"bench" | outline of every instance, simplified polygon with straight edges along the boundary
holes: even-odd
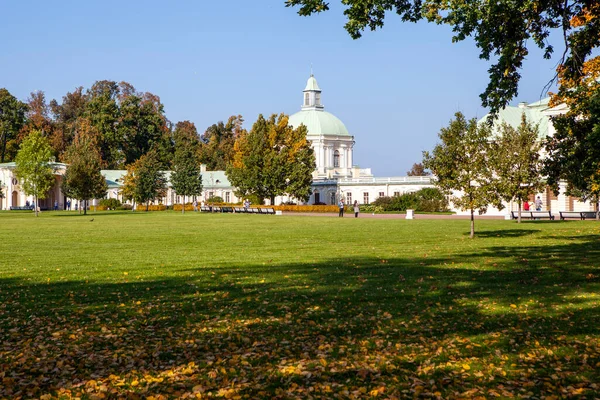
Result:
[[[209,206],[201,206],[201,212],[211,212],[211,207]]]
[[[219,206],[213,206],[212,208],[212,212],[216,212],[219,213],[223,211],[220,209],[223,209]]]
[[[11,206],[10,209],[12,211],[30,211],[34,209],[30,206]]]
[[[521,219],[530,219],[534,220],[539,219],[545,219],[554,220],[554,217],[550,211],[522,211],[521,214]],[[518,219],[518,212],[516,211],[511,211],[512,220],[513,219]]]
[[[229,206],[224,206],[221,208],[221,212],[226,213],[233,213],[233,208]]]
[[[261,208],[259,209],[261,214],[275,214],[275,212],[274,208]]]
[[[237,213],[244,213],[246,212],[245,208],[241,207],[234,207],[234,212]]]
[[[568,218],[574,218],[582,220],[589,219],[596,219],[596,212],[592,211],[585,211],[581,212],[577,211],[560,211],[560,220],[564,220]]]

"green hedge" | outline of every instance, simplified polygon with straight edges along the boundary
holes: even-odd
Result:
[[[441,212],[448,211],[448,202],[445,195],[438,188],[424,188],[416,192],[403,194],[399,196],[390,197],[386,196],[377,198],[371,205],[372,206],[380,207],[382,211],[405,211],[409,208],[418,212]],[[370,213],[370,210],[364,210]]]

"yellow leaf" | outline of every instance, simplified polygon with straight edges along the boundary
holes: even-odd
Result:
[[[466,370],[470,370],[470,365],[468,364],[463,364],[462,367]]]
[[[320,359],[320,364],[325,367],[327,366],[327,361],[323,358]]]
[[[514,309],[515,309],[518,307],[514,304],[510,304],[510,307]]]

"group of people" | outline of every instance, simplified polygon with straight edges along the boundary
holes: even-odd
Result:
[[[344,215],[344,207],[345,209],[344,199],[342,198],[341,197],[338,203],[339,209],[339,217],[343,217]],[[360,208],[357,200],[355,200],[353,204],[353,209],[355,217],[356,218],[357,218],[360,210]]]
[[[535,211],[542,211],[542,206],[543,204],[540,196],[537,196],[537,197],[534,203],[535,209]],[[528,203],[530,202],[526,200],[523,204],[523,210],[526,211],[531,211],[531,207],[533,207]]]

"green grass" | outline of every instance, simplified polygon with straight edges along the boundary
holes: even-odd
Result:
[[[594,221],[547,222],[476,221],[476,239],[468,239],[468,220],[345,219],[286,216],[109,212],[84,215],[45,212],[38,219],[29,214],[0,212],[0,398],[60,397],[101,398],[177,398],[221,396],[227,398],[401,398],[410,397],[439,398],[585,396],[592,399],[600,381],[600,270],[600,225]]]

